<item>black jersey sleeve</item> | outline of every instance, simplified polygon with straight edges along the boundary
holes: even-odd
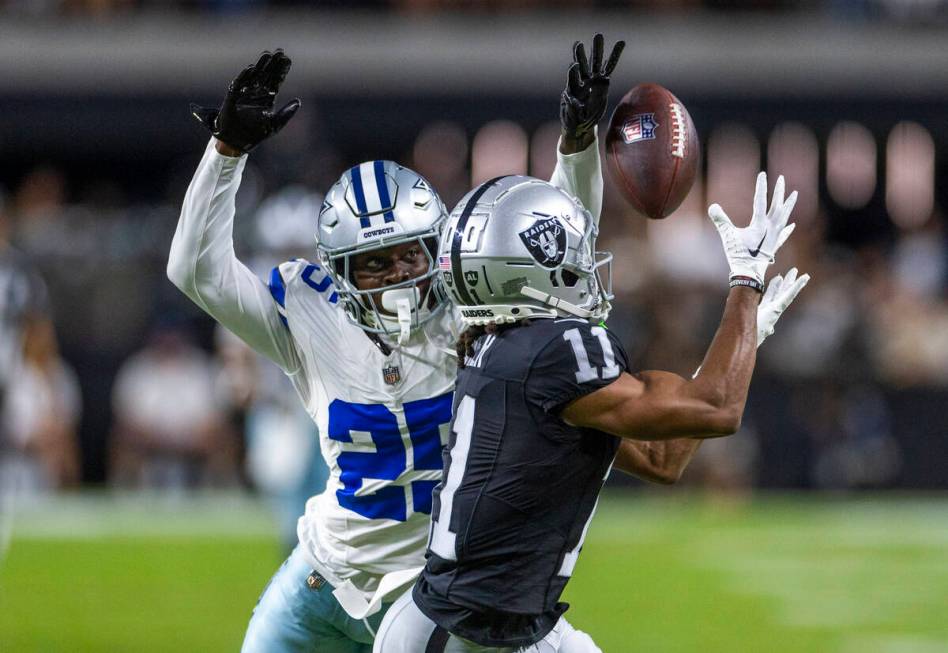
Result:
[[[525,385],[526,400],[548,413],[557,414],[567,404],[576,399],[608,385],[618,379],[621,373],[628,371],[628,358],[624,348],[616,336],[604,326],[594,325],[577,320],[565,320],[558,324],[557,332],[538,353],[532,361]]]

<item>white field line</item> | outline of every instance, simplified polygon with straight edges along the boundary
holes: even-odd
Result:
[[[590,542],[680,547],[682,538],[688,538],[682,565],[725,573],[725,588],[742,595],[773,601],[777,621],[791,628],[825,628],[842,634],[842,649],[827,643],[827,653],[948,653],[948,631],[943,639],[891,632],[922,627],[899,619],[944,603],[948,584],[948,497],[859,495],[852,500],[826,499],[811,494],[796,498],[762,495],[748,502],[718,502],[697,496],[636,497],[615,492],[605,501],[590,530]],[[861,638],[849,639],[849,630]]]
[[[863,548],[898,546],[948,546],[948,495],[924,495],[916,497],[892,494],[857,495],[853,500],[827,499],[817,495],[777,495],[763,494],[743,502],[715,500],[712,495],[690,494],[684,491],[666,496],[646,492],[636,493],[607,489],[596,518],[591,525],[590,537],[609,542],[650,541],[673,535],[683,529],[692,530],[703,539],[711,535],[722,538],[726,544],[747,543],[769,548],[773,546],[797,549],[801,544],[811,548],[818,543]]]
[[[948,635],[941,638],[935,638],[920,636],[881,634],[875,635],[862,634],[846,637],[837,650],[837,653],[943,653],[948,650]]]
[[[12,526],[12,539],[46,538],[61,539],[89,539],[118,536],[201,536],[225,535],[236,537],[276,536],[277,528],[264,502],[238,494],[221,493],[186,495],[126,494],[98,493],[39,498],[21,506]]]
[[[771,598],[777,602],[779,622],[791,627],[838,628],[842,627],[899,626],[898,615],[925,609],[943,602],[948,581],[948,557],[936,547],[920,552],[917,557],[889,559],[882,550],[875,556],[859,551],[843,554],[830,552],[822,556],[813,556],[813,550],[801,550],[798,555],[809,557],[792,557],[784,553],[767,555],[749,553],[747,547],[736,550],[717,549],[709,558],[701,558],[699,565],[728,573],[728,590],[738,594]]]

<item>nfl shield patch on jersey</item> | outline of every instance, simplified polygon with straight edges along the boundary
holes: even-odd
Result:
[[[383,367],[382,372],[385,383],[391,385],[398,383],[401,379],[399,366],[393,365],[394,366]]]

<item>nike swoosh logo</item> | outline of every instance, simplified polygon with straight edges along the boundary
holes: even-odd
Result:
[[[764,235],[759,243],[755,249],[748,248],[748,252],[752,257],[756,257],[759,253],[762,245],[767,235],[765,230]]]

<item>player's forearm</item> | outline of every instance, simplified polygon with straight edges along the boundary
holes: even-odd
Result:
[[[615,410],[607,405],[602,422],[606,431],[633,440],[672,440],[682,438],[708,438],[729,435],[737,431],[740,425],[755,360],[756,344],[756,310],[759,294],[747,288],[740,287],[730,290],[721,322],[698,374],[691,381],[667,372],[647,371],[634,375],[642,387],[638,392],[615,393]],[[624,379],[620,378],[615,385],[620,388]]]
[[[217,140],[212,138],[187,191],[170,252],[167,271],[169,279],[192,299],[200,303],[200,284],[221,287],[220,277],[228,273],[230,259],[234,257],[232,235],[236,194],[243,168],[243,160],[221,156],[216,150]]]
[[[590,212],[597,224],[601,215],[604,184],[598,142],[594,131],[589,142],[583,146],[584,142],[578,139],[568,139],[565,135],[560,138],[557,153],[557,163],[550,180],[553,185],[578,198],[585,208]]]
[[[617,469],[636,476],[646,481],[664,484],[672,484],[678,481],[700,445],[701,440],[692,438],[678,438],[678,439],[659,441],[646,441],[622,440],[613,466]]]
[[[760,293],[745,287],[734,287],[729,293],[721,323],[701,365],[699,372],[689,384],[688,391],[693,396],[707,402],[717,409],[727,431],[736,431],[740,424],[756,359],[757,338],[756,331],[756,315]]]

